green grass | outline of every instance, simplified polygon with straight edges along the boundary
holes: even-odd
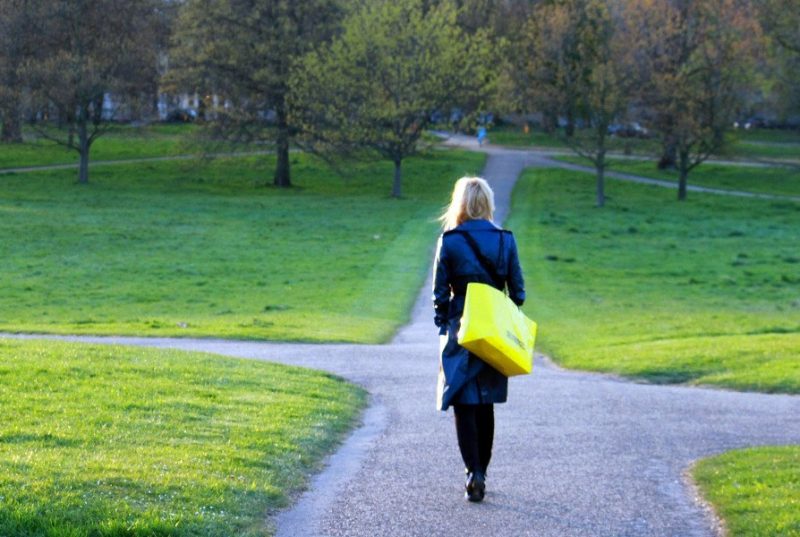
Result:
[[[727,134],[727,143],[719,152],[719,158],[779,160],[800,160],[800,134],[794,131],[769,130],[763,129],[754,131],[733,131]],[[536,147],[560,149],[567,149],[566,145],[558,136],[533,129],[526,133],[519,127],[512,125],[495,126],[487,132],[491,144],[519,147]],[[642,139],[611,136],[607,138],[609,152],[628,153],[646,156],[659,155],[661,145],[657,138]]]
[[[800,160],[800,131],[777,129],[756,129],[751,131],[739,130],[730,131],[727,135],[727,144],[720,152],[722,157],[786,160]]]
[[[272,174],[273,157],[222,159],[210,162],[160,162],[102,167],[92,171],[88,186],[77,186],[71,169],[0,176],[0,289],[0,331],[93,334],[137,334],[151,336],[207,336],[280,340],[385,342],[405,320],[429,268],[438,225],[435,221],[457,177],[481,170],[484,156],[460,151],[437,151],[404,163],[404,199],[390,199],[392,163],[378,162],[348,165],[340,177],[308,155],[293,155],[295,188],[286,190],[260,186]]]
[[[760,142],[782,144],[800,144],[800,130],[794,129],[765,129],[742,130],[737,130],[731,131],[730,136],[736,140],[744,142]]]
[[[523,147],[532,146],[567,149],[565,145],[560,139],[553,135],[533,129],[526,133],[519,127],[512,125],[505,125],[493,127],[487,131],[487,135],[491,144],[498,145]]]
[[[0,339],[0,522],[0,535],[61,537],[162,536],[256,536],[272,534],[264,521],[269,513],[286,505],[321,459],[351,426],[366,400],[364,391],[323,373],[279,365],[197,353],[133,348]]]
[[[145,127],[119,126],[100,137],[92,146],[90,156],[91,160],[116,160],[138,158],[169,156],[194,152],[200,149],[194,136],[198,129],[193,125],[154,125]],[[78,163],[78,153],[45,139],[38,137],[34,132],[26,133],[26,142],[19,144],[0,144],[0,169],[74,163]]]
[[[566,367],[613,373],[659,383],[690,383],[769,392],[800,393],[800,247],[800,203],[745,199],[694,193],[687,202],[679,203],[670,189],[617,182],[608,184],[609,201],[604,209],[593,208],[594,180],[592,175],[555,169],[528,170],[516,187],[510,226],[517,235],[530,296],[525,309],[540,325],[540,348]]]
[[[121,160],[207,153],[254,152],[269,149],[268,145],[253,143],[234,143],[209,140],[200,125],[190,124],[155,124],[141,127],[127,126],[116,126],[95,141],[91,148],[90,162]],[[29,167],[64,164],[76,164],[78,160],[78,153],[41,137],[34,132],[26,134],[26,142],[19,144],[0,144],[0,169],[7,168]]]
[[[720,153],[720,157],[745,158],[750,158],[758,160],[770,160],[779,161],[783,160],[796,162],[800,162],[800,143],[755,143],[742,140],[734,143],[732,147],[723,149]]]
[[[569,147],[560,136],[554,133],[547,133],[537,129],[532,129],[526,134],[521,127],[509,124],[494,127],[488,131],[488,136],[491,143],[497,145],[520,147],[537,147],[569,151]],[[646,155],[654,154],[658,150],[659,144],[656,139],[622,138],[610,135],[607,139],[608,151]],[[581,136],[580,129],[576,136]]]
[[[711,163],[703,163],[688,174],[688,181],[690,185],[786,196],[800,196],[800,168],[776,167],[760,167],[731,165]],[[654,161],[613,159],[609,160],[610,170],[625,173],[674,182],[678,183],[678,173],[674,170],[659,170]],[[587,160],[576,157],[556,157],[561,161],[584,165],[588,164]]]
[[[734,451],[699,462],[694,470],[694,476],[706,499],[710,501],[723,519],[731,537],[800,537],[800,446],[754,448]]]

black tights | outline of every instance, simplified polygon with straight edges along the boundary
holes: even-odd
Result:
[[[494,421],[493,404],[480,404],[478,405],[453,405],[455,418],[456,429],[460,451],[467,470],[471,472],[480,471],[485,473],[491,458],[494,430]]]

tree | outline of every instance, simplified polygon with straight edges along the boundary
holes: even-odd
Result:
[[[770,63],[761,67],[771,85],[770,89],[776,101],[773,106],[781,117],[797,117],[800,110],[800,0],[764,0],[761,4],[761,19],[767,39]]]
[[[464,111],[477,110],[490,90],[494,75],[488,66],[493,52],[483,32],[479,31],[469,37],[457,25],[457,10],[451,2],[441,1],[427,8],[422,0],[377,0],[363,3],[344,22],[343,34],[327,49],[307,55],[292,80],[292,112],[301,124],[307,138],[320,147],[347,152],[372,151],[394,163],[393,197],[402,195],[402,160],[417,152],[420,138],[434,115],[457,106]]]
[[[609,128],[613,121],[626,113],[632,88],[631,66],[628,55],[632,49],[628,32],[618,30],[606,3],[600,0],[589,0],[582,3],[575,63],[579,66],[575,95],[578,115],[584,120],[587,127],[582,135],[567,138],[567,143],[572,150],[592,163],[596,170],[596,205],[601,208],[605,203],[605,191],[604,176],[607,165],[606,157]]]
[[[614,119],[625,113],[631,93],[630,33],[618,27],[621,23],[614,20],[607,3],[601,0],[568,0],[539,5],[531,14],[522,37],[522,47],[525,52],[525,60],[521,66],[518,79],[523,85],[520,90],[523,105],[528,109],[551,110],[560,111],[569,117],[568,126],[578,120],[587,127],[575,134],[568,129],[563,139],[571,149],[591,162],[596,170],[596,205],[601,208],[605,202],[605,175],[608,129]]]
[[[39,134],[78,152],[80,156],[79,183],[88,183],[88,166],[91,147],[94,141],[108,130],[119,106],[135,107],[141,96],[146,95],[156,80],[156,60],[153,31],[154,4],[149,1],[126,2],[115,0],[34,0],[38,15],[36,32],[40,37],[39,45],[29,58],[25,72],[34,100],[34,107],[43,119],[55,116],[61,128],[49,122],[41,121],[35,125]],[[110,98],[117,104],[108,106]]]
[[[277,186],[291,187],[289,148],[296,131],[287,109],[288,80],[294,63],[304,54],[325,42],[337,31],[342,9],[337,0],[188,0],[180,10],[167,80],[172,87],[193,92],[198,91],[204,96],[219,95],[224,104],[212,110],[211,102],[205,103],[215,134],[229,139],[255,141],[275,141],[278,160],[272,182]],[[268,120],[274,113],[274,128]]]
[[[763,20],[766,27],[766,31],[777,40],[780,45],[796,54],[800,54],[800,0],[763,0],[762,5]]]
[[[0,121],[3,125],[0,129],[0,142],[22,142],[22,136],[20,107],[24,85],[20,71],[20,66],[26,55],[31,42],[31,17],[30,2],[26,0],[0,0]]]
[[[647,65],[640,71],[644,74],[642,102],[653,109],[655,125],[667,147],[674,147],[679,175],[678,200],[686,200],[688,173],[721,147],[725,132],[732,124],[750,74],[760,31],[757,19],[747,3],[737,0],[632,0],[630,14],[640,34],[642,44],[638,52],[640,60]]]
[[[517,46],[519,53],[513,55],[515,67],[514,72],[519,103],[526,111],[542,111],[545,130],[550,131],[557,129],[559,118],[565,118],[565,133],[568,137],[574,134],[577,112],[577,91],[581,70],[578,59],[579,35],[582,22],[582,2],[578,0],[564,0],[541,3],[530,13],[524,25]]]
[[[509,38],[520,29],[521,22],[525,20],[533,4],[530,0],[454,0],[459,10],[458,21],[461,28],[469,34],[473,34],[481,30],[490,30],[496,38]]]

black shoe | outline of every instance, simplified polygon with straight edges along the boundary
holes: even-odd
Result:
[[[466,483],[465,499],[471,502],[482,502],[485,496],[485,476],[483,472],[476,472],[468,473]]]

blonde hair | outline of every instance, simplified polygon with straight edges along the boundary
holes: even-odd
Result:
[[[463,177],[455,183],[450,204],[440,218],[445,230],[453,229],[465,221],[473,219],[481,219],[492,220],[495,208],[493,191],[489,185],[484,179],[477,177]]]

